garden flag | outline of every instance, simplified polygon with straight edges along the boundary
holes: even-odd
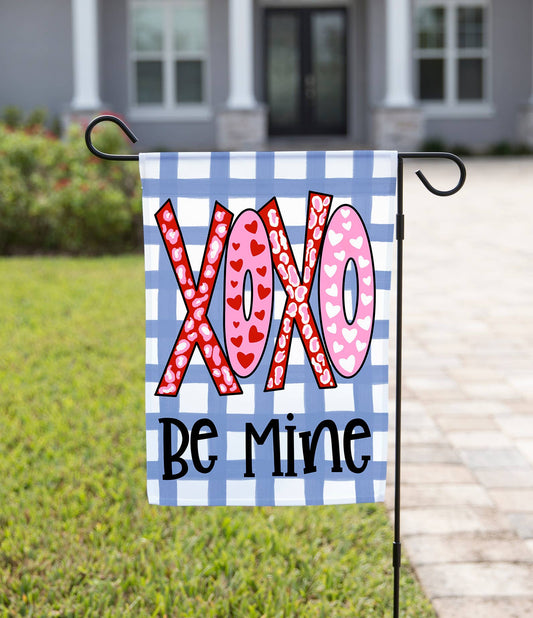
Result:
[[[384,500],[387,455],[389,310],[396,187],[397,153],[377,151],[320,152],[194,153],[141,153],[146,283],[146,409],[147,487],[149,503],[164,505],[304,505],[374,502]]]

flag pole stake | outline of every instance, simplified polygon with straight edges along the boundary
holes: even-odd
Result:
[[[396,337],[396,372],[395,395],[396,404],[395,449],[395,474],[394,521],[393,558],[392,560],[394,582],[393,597],[393,618],[399,618],[401,553],[400,516],[401,453],[401,418],[402,386],[402,334],[403,312],[403,257],[404,223],[403,200],[404,159],[449,159],[456,163],[460,171],[460,177],[455,187],[449,190],[440,190],[434,187],[419,169],[416,174],[428,191],[438,196],[449,196],[458,192],[464,184],[466,177],[466,169],[462,160],[454,154],[442,152],[398,152],[396,235],[397,243],[397,276]]]

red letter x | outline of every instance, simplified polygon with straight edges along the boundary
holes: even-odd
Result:
[[[178,284],[187,308],[187,313],[155,394],[162,396],[176,396],[186,371],[195,346],[198,346],[220,395],[243,393],[226,358],[207,316],[207,312],[233,215],[216,201],[206,246],[203,257],[198,284],[196,288],[182,235],[171,203],[168,199],[156,214],[156,220],[176,276]]]
[[[281,390],[284,386],[294,321],[297,326],[319,387],[326,388],[335,387],[336,383],[314,318],[308,301],[314,275],[317,265],[325,227],[331,203],[331,196],[309,192],[308,216],[306,230],[304,268],[302,278],[295,264],[295,260],[285,227],[275,197],[257,212],[263,220],[268,232],[275,267],[288,296],[285,306],[267,382],[266,390]]]

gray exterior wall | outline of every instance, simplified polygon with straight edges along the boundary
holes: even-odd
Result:
[[[385,0],[370,0],[367,4],[366,32],[369,47],[367,67],[368,99],[368,106],[372,109],[381,104],[385,95],[385,84],[386,86],[385,74],[386,66],[385,61],[386,57],[385,36]]]
[[[367,144],[369,136],[368,95],[368,74],[366,66],[369,58],[367,53],[369,41],[367,26],[367,2],[363,0],[354,0],[348,10],[348,50],[347,69],[348,91],[348,135],[350,142],[361,145]]]
[[[446,119],[426,118],[426,136],[442,138],[446,144],[457,145],[472,145],[478,149],[504,141],[511,142],[520,141],[517,132],[517,119],[520,108],[527,102],[531,93],[532,57],[532,28],[533,20],[531,0],[493,0],[492,4],[491,61],[493,114],[486,118],[465,118],[455,117]]]
[[[71,18],[71,0],[2,0],[0,9],[0,108],[14,104],[27,113],[39,106],[48,108],[50,116],[59,118],[66,109],[73,95]]]
[[[104,106],[114,113],[126,115],[128,104],[128,52],[127,29],[128,18],[126,0],[100,0],[98,9],[99,19],[99,56],[100,78],[100,96]]]
[[[211,49],[209,65],[210,99],[213,117],[210,121],[140,121],[128,118],[128,123],[139,138],[138,148],[166,148],[170,149],[213,148],[215,143],[215,115],[224,108],[228,93],[228,0],[210,0],[210,33]],[[370,109],[368,103],[369,74],[375,74],[366,70],[368,58],[367,48],[370,41],[377,40],[368,31],[368,6],[372,7],[377,0],[352,0],[347,7],[348,52],[347,65],[348,89],[348,139],[352,144],[367,145],[370,133]],[[105,106],[127,117],[129,99],[128,88],[128,21],[127,0],[100,0],[99,13],[100,17],[101,57],[101,96]],[[254,13],[255,89],[256,100],[260,103],[265,103],[265,85],[263,76],[264,58],[264,41],[263,14],[269,3],[256,0]],[[379,14],[372,25],[375,31],[378,27]],[[294,6],[294,2],[287,2],[286,6]],[[278,1],[271,6],[281,6]],[[377,2],[383,4],[383,0]]]
[[[209,65],[211,105],[214,117],[209,121],[129,121],[130,125],[139,138],[139,148],[213,148],[215,141],[215,115],[224,108],[228,93],[228,5],[227,0],[212,0],[210,4],[210,29],[211,53]],[[370,115],[367,101],[368,73],[366,69],[368,40],[367,23],[367,4],[368,0],[352,0],[347,8],[348,46],[347,70],[348,76],[348,140],[352,143],[363,145],[368,144]],[[102,18],[103,10],[100,6],[102,45],[101,72],[102,78],[102,98],[105,103],[109,103],[116,112],[127,115],[128,105],[127,0],[100,0],[101,4],[105,3],[106,9],[105,23]],[[256,1],[254,11],[255,93],[258,103],[265,103],[265,85],[263,76],[264,58],[264,41],[263,14],[268,3]],[[118,28],[116,24],[125,24]],[[286,6],[294,5],[291,1]],[[280,6],[278,2],[272,6]]]
[[[167,149],[171,150],[204,149],[213,149],[215,142],[215,119],[217,110],[221,108],[227,97],[228,68],[227,23],[227,0],[210,1],[209,26],[210,54],[208,65],[210,102],[213,114],[210,120],[136,120],[128,117],[130,97],[129,92],[129,73],[131,69],[128,56],[128,35],[129,29],[127,0],[100,0],[99,12],[100,28],[100,64],[101,98],[105,106],[114,112],[126,117],[128,124],[140,140],[136,146],[139,150]]]
[[[52,118],[59,117],[67,111],[73,95],[71,0],[4,0],[0,6],[0,106],[16,105],[27,112],[37,107],[47,107]],[[208,67],[211,116],[208,120],[142,121],[129,117],[128,0],[99,0],[100,78],[100,95],[105,109],[123,115],[139,138],[139,149],[206,149],[216,147],[216,114],[224,108],[228,93],[228,0],[211,0],[209,20],[211,49]],[[494,113],[481,117],[425,117],[426,137],[440,137],[449,145],[468,145],[481,148],[499,141],[518,141],[516,127],[518,114],[531,95],[533,50],[532,45],[533,9],[531,0],[491,0],[491,99]],[[348,24],[348,128],[347,145],[370,146],[372,112],[382,101],[385,94],[385,0],[352,0],[348,3],[341,0],[338,5],[347,6]],[[256,96],[259,103],[265,99],[263,76],[264,48],[263,12],[268,1],[255,0],[255,48]],[[299,0],[285,2],[286,6],[300,4]]]

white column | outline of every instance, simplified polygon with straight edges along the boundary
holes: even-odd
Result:
[[[229,92],[227,104],[228,109],[254,109],[257,105],[254,94],[254,73],[253,26],[253,0],[229,0]]]
[[[72,0],[72,21],[74,90],[71,108],[75,110],[87,110],[98,109],[101,105],[99,93],[98,48],[98,17],[97,0]]]
[[[410,107],[414,105],[411,77],[412,73],[411,30],[410,26],[411,20],[409,0],[386,0],[386,92],[384,102],[385,107]]]

